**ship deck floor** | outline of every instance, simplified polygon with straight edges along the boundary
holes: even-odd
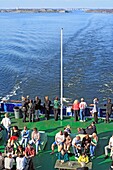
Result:
[[[90,119],[85,122],[74,122],[74,118],[72,117],[65,118],[62,120],[54,121],[54,118],[50,118],[50,120],[41,120],[37,122],[28,122],[24,123],[23,124],[22,119],[15,119],[13,115],[11,113],[10,118],[11,116],[12,126],[17,125],[21,130],[25,125],[29,128],[27,129],[32,129],[37,126],[38,130],[44,131],[47,133],[48,137],[48,141],[44,150],[43,151],[39,151],[38,155],[34,158],[34,164],[35,170],[54,170],[54,166],[57,159],[56,154],[50,155],[51,149],[51,145],[54,141],[54,137],[56,133],[60,130],[63,130],[65,126],[69,124],[71,127],[72,133],[77,133],[77,127],[81,127],[86,128],[92,121],[92,119]],[[99,123],[95,126],[97,127],[97,131],[99,138],[99,143],[96,150],[96,155],[94,159],[92,160],[93,164],[93,166],[92,170],[97,170],[99,169],[104,170],[108,170],[110,166],[111,162],[111,159],[109,158],[105,160],[104,157],[104,146],[108,144],[109,139],[113,133],[113,124],[112,120],[109,124],[105,124],[103,120],[99,120]],[[0,151],[2,151],[3,153],[4,147],[4,142],[2,139],[0,142]],[[70,160],[75,160],[74,156],[70,156]],[[57,153],[57,150],[54,151]]]

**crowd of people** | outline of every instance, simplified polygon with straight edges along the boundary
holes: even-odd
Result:
[[[51,109],[52,105],[51,107],[51,102],[48,96],[45,96],[44,98],[44,102],[42,106],[41,99],[37,96],[36,95],[35,100],[33,100],[29,99],[29,96],[25,97],[22,96],[22,105],[21,109],[23,117],[23,122],[27,122],[26,121],[27,116],[29,118],[29,122],[33,122],[35,119],[35,121],[39,121],[39,115],[42,111],[45,115],[45,119],[48,120],[49,120],[50,116]],[[58,98],[59,97],[55,97],[54,102],[53,100],[53,104],[54,118],[56,122],[58,120],[58,116],[60,107],[60,102]]]
[[[6,131],[6,139],[5,137],[6,145],[4,153],[4,154],[0,153],[0,159],[2,163],[0,165],[1,167],[6,169],[7,170],[13,170],[14,164],[15,162],[16,168],[18,170],[28,170],[29,168],[34,169],[33,164],[32,158],[36,155],[38,154],[39,147],[40,143],[40,134],[37,128],[34,128],[31,135],[30,136],[30,132],[25,125],[23,129],[20,133],[18,126],[13,126],[11,130],[11,121],[9,117],[7,112],[4,117],[1,122]],[[78,134],[77,135],[73,137],[71,132],[71,128],[69,124],[66,126],[63,131],[59,131],[55,136],[55,140],[51,146],[52,151],[51,154],[54,154],[55,145],[56,146],[58,147],[58,155],[57,153],[58,158],[62,163],[69,160],[69,155],[71,151],[71,147],[76,158],[82,167],[85,167],[88,162],[95,156],[95,150],[97,146],[98,142],[98,137],[96,128],[95,124],[98,123],[98,102],[99,102],[98,98],[94,98],[93,102],[94,103],[89,105],[93,107],[94,121],[88,127],[84,128],[77,128],[77,129]],[[29,118],[29,122],[35,121],[39,121],[39,115],[42,109],[44,110],[43,111],[45,115],[45,120],[49,120],[50,117],[51,103],[48,96],[44,97],[43,109],[42,107],[41,100],[38,96],[36,96],[34,101],[30,99],[29,100],[29,96],[25,97],[22,97],[22,107],[21,107],[23,118],[23,122],[27,122],[26,121],[27,116]],[[86,121],[85,114],[85,110],[87,106],[87,103],[83,100],[85,99],[81,98],[81,101],[75,100],[73,104],[72,105],[72,110],[74,114],[75,122],[79,120],[81,121],[79,122],[84,122]],[[60,102],[58,98],[59,97],[56,97],[53,103],[54,118],[56,122],[57,121],[60,107]],[[104,105],[106,108],[106,123],[109,123],[109,118],[112,111],[113,104],[111,103],[111,99],[108,99],[107,103]],[[108,150],[110,149],[111,151],[110,156],[113,157],[113,135],[110,139],[109,143],[105,148],[105,158],[109,157],[108,156]],[[21,135],[21,139],[20,141],[20,137]]]
[[[71,133],[71,127],[68,125],[65,127],[63,131],[59,131],[55,136],[55,140],[51,146],[52,152],[49,154],[54,154],[54,150],[56,145],[58,148],[58,155],[57,153],[58,158],[61,162],[62,163],[68,161],[69,159],[70,152],[74,153],[76,161],[77,159],[78,161],[83,168],[83,166],[85,167],[88,162],[92,159],[94,158],[95,154],[95,150],[97,146],[98,142],[97,130],[96,129],[95,122],[92,122],[86,129],[80,128],[76,129],[78,130],[78,134],[73,137]],[[71,149],[72,147],[72,151]]]
[[[54,114],[54,118],[56,122],[58,120],[58,116],[60,112],[60,102],[58,98],[59,97],[55,97],[54,101],[52,103],[47,95],[46,97],[45,95],[43,105],[42,103],[38,96],[36,96],[34,100],[29,99],[29,96],[25,97],[22,97],[22,105],[21,109],[23,117],[23,122],[26,122],[26,118],[28,117],[30,122],[37,121],[39,121],[39,115],[40,113],[44,113],[45,115],[45,119],[49,121],[50,115],[53,111]],[[93,103],[88,105],[84,100],[84,98],[81,98],[80,101],[76,99],[72,104],[69,104],[70,107],[71,105],[71,112],[72,112],[74,116],[74,120],[75,122],[79,120],[81,122],[85,122],[86,120],[86,110],[88,106],[92,107],[92,115],[94,118],[95,123],[98,123],[98,115],[99,107],[98,109],[99,100],[98,98],[94,98],[93,101]],[[109,119],[111,114],[112,114],[112,110],[113,104],[111,103],[111,99],[108,99],[106,104],[102,105],[106,107],[106,117],[105,122],[108,123],[109,123]]]
[[[25,125],[22,131],[19,130],[18,126],[13,126],[11,129],[11,121],[9,117],[8,118],[8,113],[6,113],[4,118],[2,119],[1,124],[5,129],[6,134],[5,135],[5,148],[4,153],[0,153],[0,161],[1,159],[0,169],[6,168],[4,169],[7,170],[25,170],[34,169],[33,164],[32,158],[36,155],[38,154],[39,147],[40,143],[40,134],[37,128],[35,127],[31,132]],[[15,163],[15,167],[14,165]]]
[[[23,170],[34,169],[33,164],[32,158],[39,153],[38,152],[38,151],[40,143],[40,133],[37,128],[34,128],[31,134],[30,135],[30,131],[25,125],[22,131],[19,130],[18,126],[13,126],[11,129],[11,121],[9,117],[7,112],[1,122],[6,131],[5,139],[6,143],[5,144],[6,146],[3,154],[0,153],[0,157],[2,161],[2,164],[0,164],[1,167],[6,169],[7,170],[14,170],[12,169]],[[98,140],[95,122],[92,122],[86,129],[80,128],[76,129],[78,130],[78,134],[72,138],[71,133],[72,135],[71,130],[70,124],[66,126],[63,131],[60,131],[56,134],[54,143],[51,145],[52,150],[51,154],[55,154],[54,153],[55,146],[58,146],[58,159],[61,159],[63,163],[63,161],[68,161],[69,159],[70,148],[73,148],[73,152],[75,156],[76,159],[80,162],[85,153],[85,157],[88,156],[88,162],[89,162],[89,158],[93,157],[95,152],[95,150]],[[83,140],[81,136],[81,134],[84,135]],[[14,166],[15,163],[16,169]]]

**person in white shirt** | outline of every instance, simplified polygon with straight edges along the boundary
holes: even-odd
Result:
[[[22,170],[27,166],[27,162],[28,162],[26,157],[20,154],[19,154],[17,158],[16,159],[16,169],[18,170]]]
[[[87,106],[86,101],[85,103],[83,98],[81,98],[81,101],[79,105],[80,111],[80,120],[81,122],[85,121],[85,110]]]
[[[81,152],[81,140],[80,136],[75,136],[77,137],[73,138],[72,143],[73,151],[75,155],[75,159],[79,159],[78,158]]]
[[[38,150],[40,143],[40,134],[37,128],[34,128],[32,134],[31,135],[32,139],[28,142],[31,144],[35,144],[36,146],[36,154],[38,154]]]
[[[52,145],[51,147],[52,151],[50,154],[54,154],[54,148],[57,144],[58,148],[58,152],[60,152],[63,146],[63,143],[65,139],[65,137],[62,131],[61,131],[57,133],[55,137],[55,141]]]
[[[6,133],[6,140],[8,140],[10,133],[11,121],[9,117],[8,119],[8,113],[6,113],[5,116],[6,117],[2,119],[1,124],[5,127],[7,135]]]
[[[104,150],[105,148],[105,159],[109,158],[108,157],[108,150],[111,150],[110,157],[113,157],[113,135],[112,135],[109,141],[109,144],[106,146],[105,146]]]
[[[4,165],[5,169],[10,170],[12,170],[13,169],[14,159],[13,159],[11,154],[9,154],[8,157],[5,157]]]

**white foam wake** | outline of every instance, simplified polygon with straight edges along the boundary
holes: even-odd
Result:
[[[20,88],[21,83],[22,85],[22,81],[21,81],[17,83],[16,83],[13,88],[9,93],[10,94],[5,95],[7,96],[1,97],[2,102],[3,101],[6,101],[10,99],[10,97],[17,95],[17,92]]]

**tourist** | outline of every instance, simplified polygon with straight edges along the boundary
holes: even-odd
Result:
[[[34,103],[35,113],[35,120],[39,121],[39,114],[41,111],[41,98],[40,100],[38,96],[36,96],[35,99]]]
[[[112,113],[112,110],[113,104],[111,103],[111,99],[108,99],[107,102],[108,103],[103,106],[106,106],[106,118],[105,122],[108,123],[109,123],[109,118]]]
[[[26,104],[28,105],[30,101],[30,98],[28,94],[26,97]]]
[[[20,143],[21,143],[22,146],[23,144],[26,149],[27,145],[27,144],[30,138],[29,130],[28,130],[26,126],[24,126],[24,128],[21,133],[21,135],[22,139]]]
[[[28,144],[25,150],[25,157],[27,160],[27,166],[29,166],[28,170],[32,170],[30,169],[34,170],[33,166],[33,162],[32,158],[36,155],[35,149],[31,146],[32,145],[28,143]]]
[[[21,146],[23,145],[18,145],[17,149],[15,151],[15,156],[22,155],[26,154],[24,153],[25,149]]]
[[[79,105],[80,111],[80,121],[83,122],[84,121],[85,123],[85,110],[87,106],[86,101],[85,103],[83,98],[81,98],[81,101]]]
[[[56,97],[54,101],[54,106],[53,104],[54,112],[54,118],[56,122],[58,120],[58,116],[60,107],[60,103],[58,99],[58,97]]]
[[[83,128],[77,128],[78,135],[79,134],[86,134],[85,129]]]
[[[36,155],[35,148],[34,150],[33,145],[32,147],[30,143],[28,143],[26,148],[25,149],[25,153],[27,156],[27,158],[31,158],[35,156]]]
[[[23,122],[27,122],[26,121],[27,114],[28,104],[25,97],[22,96],[22,107],[21,107],[23,118]]]
[[[63,143],[65,139],[65,137],[62,131],[59,131],[55,136],[55,141],[52,145],[51,147],[52,151],[50,154],[54,154],[54,147],[57,146],[58,146],[58,152],[60,152],[63,147]]]
[[[80,163],[81,167],[85,167],[86,165],[89,161],[89,159],[86,153],[84,152],[79,156],[78,161]]]
[[[4,155],[3,157],[2,152],[0,152],[0,170],[3,170],[4,166]]]
[[[4,162],[4,166],[6,170],[13,170],[13,165],[15,161],[14,160],[12,157],[12,154],[9,154],[6,158],[5,156]]]
[[[92,135],[90,147],[90,157],[93,158],[95,154],[95,149],[97,145],[98,141],[98,137],[96,133],[93,133]]]
[[[16,158],[16,170],[24,170],[25,167],[23,167],[23,155],[19,154],[18,155]]]
[[[68,125],[64,128],[64,132],[68,132],[66,133],[71,134],[71,129],[70,125]]]
[[[28,107],[28,112],[29,118],[29,122],[34,122],[34,107],[33,100],[29,100]]]
[[[85,130],[86,134],[92,135],[95,131],[96,130],[92,127],[91,123]]]
[[[93,108],[92,112],[94,115],[94,119],[95,123],[98,123],[98,104],[99,100],[100,99],[96,98],[93,100],[93,104],[91,104],[89,105],[94,107]]]
[[[111,151],[113,150],[113,135],[111,136],[109,140],[109,144],[107,146],[105,146],[104,150],[105,149],[105,159],[107,159],[108,158],[108,150],[111,150]],[[110,154],[110,157],[113,157],[113,155],[112,154]],[[111,152],[112,153],[112,152]]]
[[[13,126],[12,133],[10,138],[9,141],[11,141],[11,145],[14,145],[14,142],[17,141],[20,134],[19,130],[17,126]]]
[[[38,150],[40,143],[40,134],[37,128],[34,128],[32,133],[31,136],[32,139],[28,142],[31,144],[35,144],[36,146],[36,154],[38,154]]]
[[[84,152],[88,154],[89,154],[90,149],[91,139],[87,133],[84,138],[83,136],[82,143],[82,145],[81,145],[83,149]]]
[[[72,106],[73,114],[74,112],[75,122],[78,121],[79,113],[79,109],[80,111],[79,106],[79,101],[77,100],[75,100]]]
[[[8,118],[8,113],[6,113],[5,116],[6,117],[2,119],[1,124],[5,127],[6,131],[6,140],[8,140],[10,135],[10,133],[11,121],[9,117]]]
[[[10,155],[14,156],[14,145],[11,145],[11,142],[9,140],[5,148],[4,155],[5,153],[5,156],[9,154],[12,154]]]
[[[44,107],[45,119],[48,120],[49,120],[50,110],[51,101],[50,101],[48,96],[45,96],[44,99]]]
[[[97,134],[97,131],[94,120],[91,124],[93,130],[94,131],[92,132]]]
[[[64,150],[65,150],[69,153],[70,152],[70,148],[72,143],[72,139],[68,133],[69,132],[64,131],[65,140],[64,141]]]
[[[81,140],[80,136],[75,136],[77,137],[73,138],[72,143],[73,151],[75,155],[75,159],[79,159],[78,158],[81,152],[82,147],[81,149]]]
[[[67,152],[63,149],[61,149],[61,151],[57,153],[58,160],[62,163],[69,161],[69,157]]]

